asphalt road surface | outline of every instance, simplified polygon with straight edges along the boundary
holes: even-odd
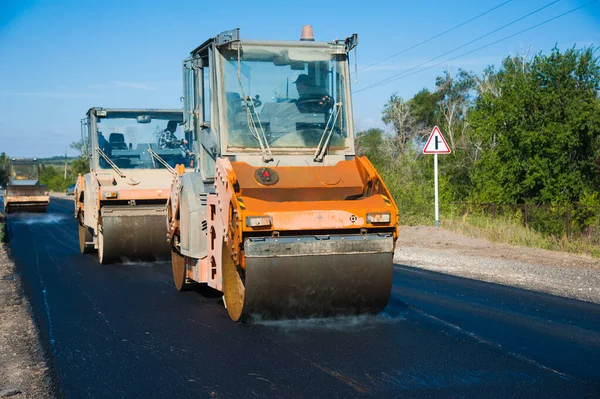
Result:
[[[177,398],[200,397],[234,398],[251,397],[306,398],[394,397],[525,397],[598,397],[600,393],[600,305],[577,301],[395,265],[393,295],[384,313],[376,316],[238,324],[231,322],[217,292],[199,289],[181,294],[174,289],[169,263],[100,265],[94,255],[81,255],[78,250],[77,231],[70,200],[53,199],[47,214],[9,214],[8,225],[12,255],[20,270],[50,359],[56,386],[62,396],[70,398]]]

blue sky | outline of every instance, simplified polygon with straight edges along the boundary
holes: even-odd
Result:
[[[305,0],[301,2],[271,1],[134,1],[0,0],[0,150],[12,156],[49,156],[63,154],[67,145],[79,138],[79,122],[89,107],[181,108],[181,62],[194,47],[223,30],[239,27],[243,38],[297,40],[303,24],[312,24],[317,40],[326,41],[359,33],[358,59],[359,69],[448,29],[505,1],[501,0],[471,1],[386,1],[354,2]],[[446,68],[452,72],[461,68],[479,72],[488,64],[498,65],[504,57],[529,49],[530,53],[549,52],[556,43],[562,49],[600,44],[600,0],[571,14],[492,46],[403,79],[354,95],[355,120],[358,128],[381,127],[381,111],[389,96],[395,92],[408,99],[423,87],[433,88],[435,79]],[[355,90],[422,63],[489,32],[553,1],[551,0],[514,0],[483,17],[424,45],[372,67],[359,72]],[[538,13],[434,62],[439,62],[492,42],[588,2],[590,0],[561,0]]]

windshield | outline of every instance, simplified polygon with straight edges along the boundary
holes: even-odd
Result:
[[[343,148],[347,146],[347,114],[345,96],[346,55],[332,55],[328,47],[320,48],[265,46],[243,44],[238,62],[238,50],[223,50],[224,64],[223,68],[228,146],[240,148],[259,148],[259,141],[253,134],[252,123],[257,127],[256,132],[263,133],[270,148],[316,148],[325,130],[333,130],[329,144],[330,148]]]
[[[11,178],[14,180],[34,180],[38,179],[39,175],[38,164],[11,164]]]
[[[119,169],[157,169],[166,167],[153,154],[157,155],[173,168],[179,163],[188,166],[194,161],[191,152],[192,147],[191,138],[184,135],[183,128],[180,124],[182,119],[180,114],[159,116],[141,115],[123,118],[110,116],[97,119],[98,147]],[[108,169],[112,167],[103,156],[99,156],[99,163],[101,168]]]

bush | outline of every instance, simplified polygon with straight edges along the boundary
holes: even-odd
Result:
[[[75,183],[76,178],[68,171],[67,175],[67,179],[64,179],[64,172],[61,167],[60,169],[52,166],[44,166],[40,173],[40,183],[46,185],[47,189],[50,191],[62,192],[66,190],[67,187]]]

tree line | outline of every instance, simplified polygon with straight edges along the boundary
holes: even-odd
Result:
[[[547,205],[585,204],[592,206],[600,205],[600,64],[594,47],[580,49],[572,48],[562,52],[556,47],[548,54],[507,56],[498,68],[489,65],[481,74],[460,70],[454,74],[446,71],[435,80],[435,90],[423,89],[407,101],[394,93],[383,108],[382,120],[390,130],[370,129],[357,134],[357,152],[368,156],[383,176],[398,204],[404,223],[419,223],[432,218],[433,190],[433,158],[420,152],[434,125],[438,125],[452,150],[450,155],[439,156],[440,177],[440,202],[447,205],[458,202]]]

